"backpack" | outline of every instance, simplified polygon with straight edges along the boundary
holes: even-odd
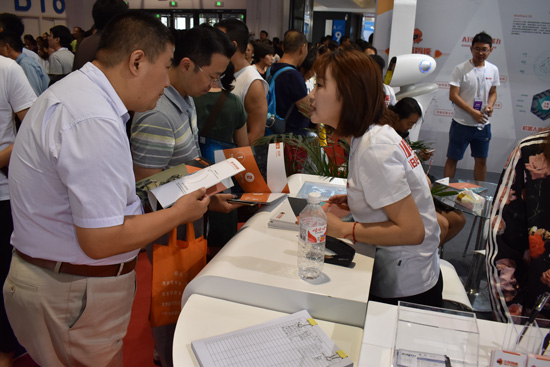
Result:
[[[269,85],[268,96],[267,94],[268,111],[266,125],[266,135],[279,134],[284,134],[286,127],[286,122],[294,106],[290,107],[284,119],[277,115],[276,108],[276,104],[275,81],[278,76],[282,73],[286,71],[294,69],[294,68],[290,66],[286,66],[277,71],[274,75],[271,75],[271,66],[268,70],[266,74],[266,79]]]

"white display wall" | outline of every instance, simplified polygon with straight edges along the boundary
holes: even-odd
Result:
[[[434,165],[444,165],[448,141],[448,132],[454,108],[448,98],[450,75],[455,65],[471,58],[470,46],[473,36],[483,30],[493,36],[495,49],[487,60],[498,66],[502,83],[497,89],[498,98],[492,119],[492,139],[489,152],[488,171],[501,172],[509,154],[518,140],[544,127],[550,126],[550,0],[463,0],[459,2],[452,0],[419,0],[417,4],[413,52],[432,55],[437,61],[437,70],[424,81],[438,83],[439,90],[428,107],[420,134],[420,139],[432,142],[436,150]],[[375,35],[375,44],[383,54],[389,43],[388,24],[391,20],[391,10],[377,15]],[[473,163],[469,149],[458,167],[472,169]]]

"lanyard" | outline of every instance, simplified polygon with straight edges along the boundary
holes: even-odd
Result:
[[[477,94],[476,98],[481,98],[483,89],[484,87],[484,83],[486,79],[486,68],[487,67],[483,66],[483,74],[481,79],[480,81],[478,69],[474,64],[474,69],[476,77],[478,83]],[[473,65],[473,60],[472,63]]]

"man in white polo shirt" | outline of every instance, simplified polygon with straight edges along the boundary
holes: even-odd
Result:
[[[131,154],[125,125],[129,117],[128,110],[145,111],[154,108],[165,87],[169,86],[168,69],[171,64],[174,46],[171,32],[153,16],[137,11],[128,11],[112,19],[102,35],[96,59],[49,88],[41,95],[29,111],[15,141],[10,164],[9,184],[14,224],[12,243],[15,249],[9,274],[3,289],[7,314],[18,340],[38,364],[44,366],[122,366],[122,341],[128,326],[135,289],[135,262],[140,248],[177,226],[200,218],[206,211],[209,200],[202,189],[182,197],[171,208],[144,215],[136,193]]]

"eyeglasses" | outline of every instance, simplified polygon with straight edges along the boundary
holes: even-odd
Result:
[[[196,67],[202,72],[207,75],[210,80],[210,83],[213,84],[219,84],[220,80],[226,75],[223,74],[218,77],[219,78],[214,78],[212,77],[197,64],[195,62]]]
[[[471,49],[475,52],[476,52],[480,53],[485,54],[489,53],[491,50],[490,48],[481,48],[483,49],[479,48],[476,47]]]

